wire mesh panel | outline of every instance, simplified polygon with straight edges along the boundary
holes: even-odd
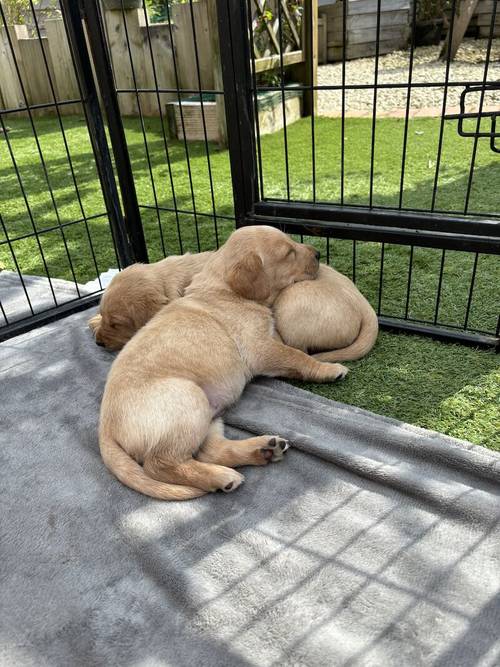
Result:
[[[82,91],[77,79],[59,6],[53,6],[49,16],[40,15],[37,4],[31,0],[22,5],[0,2],[0,165],[1,173],[0,200],[0,326],[3,332],[13,325],[59,308],[87,302],[102,289],[101,273],[118,262],[91,141],[86,122]]]
[[[143,2],[140,8],[127,9],[126,3],[118,3],[115,11],[103,10],[101,15],[113,68],[114,81],[124,122],[127,142],[150,259],[157,260],[171,254],[216,249],[234,227],[234,217],[228,153],[223,149],[225,141],[224,107],[215,0],[194,1],[182,3],[159,3],[162,12],[151,12],[151,6]]]
[[[423,46],[420,32],[430,3],[405,0],[356,0],[318,3],[311,0],[256,3],[246,0],[243,32],[249,35],[250,67],[235,74],[249,91],[248,101],[254,115],[245,130],[252,135],[255,169],[253,202],[237,213],[241,224],[270,223],[309,237],[332,265],[347,273],[364,288],[385,324],[424,333],[446,326],[449,336],[479,341],[483,333],[498,338],[500,265],[497,258],[500,242],[500,172],[496,119],[500,109],[500,36],[498,2],[480,3],[463,42],[465,3],[455,0],[438,3],[442,13],[436,44]],[[263,73],[255,37],[256,4],[274,28],[281,54],[272,67]],[[298,67],[285,61],[292,47],[286,21],[292,11],[301,27],[305,66],[310,72],[308,81]],[[325,50],[329,62],[317,68],[318,13],[327,25]],[[266,100],[272,97],[279,129],[270,135]],[[289,100],[296,99],[299,114]]]

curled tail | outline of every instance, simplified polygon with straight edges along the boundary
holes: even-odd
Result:
[[[130,457],[112,437],[100,434],[100,449],[103,460],[107,468],[126,486],[145,495],[162,500],[183,500],[195,498],[203,495],[207,492],[197,488],[161,482],[150,478],[136,461]]]
[[[360,330],[358,335],[354,342],[344,348],[313,354],[313,356],[320,361],[333,363],[341,361],[356,360],[361,358],[367,354],[373,347],[376,341],[378,334],[378,319],[376,314],[368,302],[367,302],[363,313]]]

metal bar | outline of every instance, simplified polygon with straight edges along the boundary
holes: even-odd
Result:
[[[38,236],[51,232],[58,231],[62,228],[66,228],[86,221],[83,219],[78,219],[76,220],[70,221],[48,227],[37,229]],[[28,232],[30,233],[21,234],[9,239],[3,240],[0,241],[0,246],[1,246],[7,243],[12,243],[30,238],[33,238],[34,234],[33,232]],[[92,220],[97,219],[101,217],[104,217],[108,214],[104,213],[90,216],[85,220]]]
[[[278,22],[279,44],[280,79],[281,101],[282,106],[283,128],[284,149],[285,157],[285,168],[286,184],[287,200],[290,200],[290,179],[289,170],[288,147],[288,140],[286,114],[285,82],[284,77],[283,50],[282,19],[282,13],[281,2],[278,1]]]
[[[254,103],[254,109],[255,127],[257,143],[258,175],[259,192],[261,200],[265,198],[264,189],[263,167],[262,160],[261,140],[257,89],[257,82],[255,60],[255,50],[253,24],[251,5],[251,0],[247,0],[247,9],[249,24],[248,28],[250,37],[251,69],[252,83],[252,95]]]
[[[21,112],[27,112],[30,110],[37,110],[46,109],[58,106],[64,106],[74,104],[82,104],[82,99],[72,99],[70,100],[63,100],[55,102],[42,103],[34,104],[27,104],[24,106],[6,109],[0,109],[0,115],[17,114]]]
[[[151,41],[150,26],[146,4],[144,1],[143,6],[143,11],[144,21],[146,28],[147,39],[155,88],[158,109],[162,133],[163,143],[167,164],[170,186],[172,195],[173,209],[175,213],[176,219],[177,236],[179,244],[179,248],[181,255],[183,252],[183,247],[179,215],[177,208],[177,201],[173,176],[172,166],[168,142],[165,130],[164,116],[163,112],[158,83],[158,78],[155,59]],[[174,47],[172,43],[171,47],[172,51]]]
[[[444,81],[434,82],[416,81],[412,82],[412,88],[434,88],[432,87],[442,88],[445,84],[449,87],[481,86],[483,82],[475,80],[470,81],[459,80],[461,81]],[[357,83],[344,85],[340,84],[318,84],[312,88],[317,91],[327,90],[342,90],[343,87],[347,90],[369,90],[374,88],[374,84],[370,83],[364,84]],[[377,89],[393,89],[408,88],[408,82],[404,83],[390,82],[392,83],[377,82]],[[276,86],[259,85],[258,90],[279,92],[280,88]],[[293,90],[299,90],[310,91],[311,87],[309,84],[295,84]]]
[[[412,4],[412,24],[411,39],[409,64],[408,85],[405,115],[405,119],[402,158],[400,184],[399,201],[398,208],[403,209],[403,203],[404,181],[405,176],[406,160],[408,134],[409,120],[409,114],[411,106],[411,97],[413,73],[413,68],[415,45],[415,40],[417,17],[417,2],[415,0]]]
[[[463,221],[467,219],[471,220],[476,219],[482,221],[497,221],[500,217],[500,212],[487,211],[475,212],[469,211],[466,218],[463,213],[463,210],[436,209],[433,213],[441,219],[446,218],[460,219]],[[395,209],[393,205],[384,205],[380,204],[374,205],[371,209],[365,205],[345,203],[343,207],[328,201],[317,201],[316,204],[324,209],[336,209],[343,208],[346,210],[369,211],[378,211],[382,213],[391,213],[398,214],[399,210]],[[269,197],[258,204],[276,205],[285,204],[310,205],[312,201],[304,199],[296,199],[291,202],[275,197]],[[412,213],[417,214],[422,214],[428,217],[430,213],[429,209],[413,207],[405,207],[403,210],[405,214]]]
[[[498,350],[500,347],[500,338],[496,336],[454,330],[439,326],[414,323],[406,320],[401,320],[384,317],[379,317],[379,325],[381,329],[401,333],[406,333],[419,335],[429,337],[443,342],[456,343],[477,347],[492,348]]]
[[[264,224],[277,227],[291,234],[303,234],[308,236],[340,238],[382,242],[423,247],[441,248],[477,252],[488,254],[500,254],[500,237],[440,232],[429,230],[410,229],[402,227],[393,227],[345,222],[315,221],[308,219],[278,217],[256,214],[246,215],[243,225]]]
[[[257,177],[257,168],[255,156],[253,110],[251,100],[251,80],[249,42],[247,30],[248,20],[245,3],[230,2],[229,0],[217,0],[217,11],[222,60],[222,70],[225,94],[225,103],[235,214],[237,227],[245,223],[245,215],[251,211],[258,196]]]
[[[346,206],[325,206],[318,204],[291,202],[277,202],[267,201],[256,203],[254,209],[256,215],[265,215],[271,217],[306,219],[311,225],[316,221],[320,221],[325,224],[337,222],[354,223],[377,226],[400,227],[415,230],[455,233],[465,235],[482,235],[495,238],[500,242],[500,220],[475,220],[464,217],[458,217],[418,212],[402,211],[391,209],[370,209],[362,207]]]
[[[42,312],[35,314],[12,323],[6,326],[0,327],[0,342],[4,341],[63,318],[67,316],[94,306],[100,301],[101,293],[83,296]]]
[[[373,92],[373,108],[372,117],[371,140],[370,169],[369,200],[369,206],[372,207],[373,203],[373,184],[374,170],[375,152],[376,130],[377,106],[378,76],[379,61],[380,33],[381,4],[381,0],[377,0],[376,40],[375,53],[374,85]]]
[[[194,214],[195,231],[198,251],[201,251],[196,203],[193,183],[190,157],[186,134],[184,115],[182,105],[182,101],[179,82],[179,75],[178,71],[176,50],[174,46],[175,42],[173,35],[172,22],[170,11],[170,4],[168,1],[165,6],[167,13],[167,21],[171,46],[172,44],[172,61],[174,68],[174,74],[176,86],[177,98],[182,129],[184,150],[186,158],[186,165],[188,174],[191,198]]]
[[[71,176],[82,218],[84,222],[88,242],[98,282],[101,289],[102,289],[100,274],[89,228],[87,221],[82,199],[78,185],[71,155],[61,114],[54,84],[51,74],[45,50],[34,5],[33,0],[29,0],[37,37],[40,43],[41,52],[52,98],[55,104],[56,114],[60,131],[62,136]],[[78,296],[80,296],[79,288],[69,250],[65,236],[63,227],[57,213],[57,219],[63,241],[67,254],[75,286]]]
[[[345,123],[346,101],[346,49],[347,31],[346,27],[347,19],[347,0],[343,0],[342,5],[342,33],[343,37],[342,44],[342,79],[341,92],[342,96],[341,111],[341,164],[340,197],[340,204],[344,206],[345,178]]]
[[[491,50],[493,42],[494,31],[496,23],[497,7],[497,0],[494,0],[493,5],[488,43],[485,61],[482,88],[480,95],[479,110],[476,126],[476,136],[479,132],[480,128],[482,111],[484,102],[485,88],[487,81],[491,54]],[[474,139],[474,141],[470,165],[469,175],[464,206],[464,214],[467,214],[469,206],[470,198],[472,187],[477,149],[479,139],[477,135]]]
[[[137,81],[131,48],[127,23],[127,19],[124,8],[123,0],[121,0],[121,11],[123,22],[125,38],[125,43],[128,55],[133,84],[134,86],[140,125],[143,139],[144,149],[152,189],[153,197],[155,202],[158,227],[163,256],[167,256],[160,214],[158,210],[158,201],[149,148],[148,144],[143,112],[139,94],[137,91]]]
[[[20,280],[30,311],[33,316],[35,314],[24,280],[23,276],[14,251],[10,238],[1,213],[0,214],[0,225],[6,238],[6,242],[2,242],[8,244],[9,249],[12,259]]]
[[[195,58],[197,80],[200,102],[205,150],[209,180],[212,207],[215,238],[217,249],[219,246],[218,228],[217,221],[217,216],[215,200],[213,178],[211,164],[205,112],[203,98],[200,68],[199,55],[197,43],[197,38],[193,6],[193,0],[189,0],[191,23],[193,38]]]
[[[308,22],[310,29],[309,36],[310,46],[310,50],[309,54],[310,58],[310,75],[311,83],[310,87],[311,105],[311,136],[312,158],[312,199],[314,204],[316,201],[316,174],[315,131],[315,123],[316,103],[314,87],[314,74],[315,70],[314,63],[314,25],[315,23],[312,16]],[[283,6],[286,8],[286,2]]]
[[[95,68],[96,77],[106,115],[124,210],[124,217],[122,213],[97,93],[78,4],[69,0],[61,0],[61,6],[65,20],[68,39],[73,55],[84,98],[89,130],[103,189],[103,193],[121,264],[125,267],[134,261],[148,262],[148,256],[129,156],[114,83],[111,65],[98,4],[90,0],[81,0],[89,43]]]

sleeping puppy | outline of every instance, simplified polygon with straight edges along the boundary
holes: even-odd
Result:
[[[152,264],[135,264],[128,267],[114,277],[104,292],[100,304],[100,313],[91,318],[88,323],[95,336],[96,343],[109,349],[120,350],[130,338],[164,306],[183,295],[186,287],[190,284],[193,278],[204,266],[213,252],[204,252],[195,255],[187,254],[180,256],[171,256]]]
[[[283,343],[274,334],[272,306],[282,291],[294,283],[315,279],[319,268],[319,254],[312,246],[298,244],[274,227],[257,226],[242,228],[234,232],[224,246],[212,255],[185,291],[185,296],[164,307],[130,340],[114,361],[108,377],[102,402],[99,435],[101,453],[106,466],[124,485],[149,496],[161,499],[189,499],[217,490],[229,492],[237,488],[245,478],[232,468],[245,465],[262,465],[282,459],[289,443],[274,434],[235,441],[226,439],[218,415],[238,399],[247,383],[257,375],[286,377],[319,382],[336,380],[345,376],[347,369],[339,364],[325,363]]]
[[[324,361],[341,361],[359,359],[370,351],[375,343],[378,332],[378,323],[376,315],[369,303],[349,279],[328,266],[321,265],[316,280],[294,283],[280,293],[274,305],[275,326],[283,341],[288,345],[310,353],[318,353],[317,357]],[[105,291],[100,304],[100,312],[89,321],[89,325],[94,332],[96,343],[111,349],[118,350],[155,314],[166,304],[181,296],[194,277],[206,264],[213,253],[206,252],[194,255],[173,256],[151,265],[134,264],[115,276]]]

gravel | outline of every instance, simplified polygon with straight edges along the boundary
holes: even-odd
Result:
[[[488,40],[465,39],[462,44],[455,59],[451,64],[449,72],[449,82],[482,82],[483,78]],[[414,52],[413,71],[413,83],[443,83],[446,76],[446,63],[438,60],[440,46],[417,47]],[[398,51],[379,57],[378,83],[391,83],[408,84],[410,51]],[[411,113],[419,115],[440,115],[443,102],[444,86],[437,86],[425,88],[413,88],[411,94]],[[377,113],[384,115],[404,115],[407,101],[407,88],[402,88],[379,90],[377,94]],[[375,73],[375,57],[346,61],[346,85],[373,84]],[[357,115],[371,114],[373,107],[373,88],[366,90],[347,90],[345,98],[346,110]],[[318,111],[319,115],[334,116],[340,115],[342,107],[342,93],[338,89],[318,92]],[[318,85],[342,85],[342,63],[334,63],[318,67]],[[500,39],[495,39],[492,44],[488,74],[488,82],[500,81]],[[447,94],[447,112],[458,107],[463,86],[450,85]],[[500,108],[500,90],[485,93],[483,108]],[[479,103],[479,93],[474,101],[470,94],[467,111],[473,111],[472,105]]]

